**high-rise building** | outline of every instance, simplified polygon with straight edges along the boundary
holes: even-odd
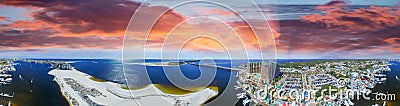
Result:
[[[249,64],[248,62],[247,69],[250,73],[261,73],[262,71],[261,72],[263,65],[261,62],[250,62]]]
[[[252,63],[248,63],[247,68],[248,72],[251,73],[260,73],[262,79],[260,83],[264,84],[268,84],[272,82],[275,77],[279,75],[279,67],[277,63],[275,62],[268,63],[262,62],[250,62]]]

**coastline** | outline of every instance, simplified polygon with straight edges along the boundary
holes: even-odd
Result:
[[[210,87],[205,88],[198,91],[181,94],[170,94],[164,90],[160,90],[162,86],[151,84],[140,89],[123,89],[120,83],[119,84],[107,81],[108,82],[101,82],[90,79],[91,76],[85,73],[76,70],[72,68],[71,70],[65,70],[55,69],[51,70],[48,74],[54,76],[54,80],[58,85],[63,96],[68,102],[70,106],[81,105],[79,106],[86,105],[94,104],[105,105],[124,105],[128,104],[130,105],[134,104],[138,105],[143,104],[166,105],[166,104],[170,105],[183,104],[183,103],[187,104],[202,105],[210,99],[218,95],[218,91],[214,88]],[[163,102],[154,103],[154,101],[161,101]]]
[[[69,106],[73,106],[69,98],[67,98],[65,94],[63,94],[65,93],[61,91],[63,91],[59,82],[55,81],[57,84],[61,93],[64,98],[68,103]],[[53,81],[54,81],[54,80],[53,79]]]

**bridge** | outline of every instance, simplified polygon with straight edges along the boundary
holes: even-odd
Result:
[[[237,68],[233,68],[220,66],[208,64],[190,64],[192,65],[201,66],[214,67],[216,68],[229,70],[236,71],[243,71],[244,69]]]

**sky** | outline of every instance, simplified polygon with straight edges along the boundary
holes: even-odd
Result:
[[[260,10],[250,6],[253,2],[220,2],[224,7],[208,3],[190,3],[176,7],[174,2],[167,2],[160,0],[154,0],[149,3],[142,1],[110,0],[104,1],[93,0],[77,1],[66,0],[26,1],[2,1],[0,3],[0,58],[66,58],[75,59],[79,58],[90,59],[122,59],[123,46],[133,48],[125,51],[136,51],[136,48],[146,47],[145,58],[160,58],[161,54],[174,54],[173,50],[180,48],[180,58],[202,58],[206,57],[217,58],[229,58],[230,54],[225,53],[227,48],[231,49],[232,53],[246,51],[248,58],[259,58],[259,49],[265,47],[274,58],[286,59],[309,58],[315,59],[332,58],[400,58],[400,12],[398,0],[349,0],[341,1],[319,0],[254,0]],[[148,25],[145,20],[150,19],[165,10],[169,10],[154,24],[151,30],[140,28],[126,30],[134,19],[140,25]],[[253,29],[271,31],[265,34],[267,39],[259,39]],[[264,18],[256,13],[262,12],[268,21],[269,27],[264,27]],[[131,20],[132,15],[137,13],[143,15]],[[250,16],[244,21],[240,16]],[[256,23],[255,26],[249,26],[248,22]],[[149,34],[145,39],[139,36]],[[143,10],[135,12],[140,6]],[[146,44],[140,43],[146,40]]]

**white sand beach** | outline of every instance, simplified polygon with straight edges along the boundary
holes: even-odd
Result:
[[[211,98],[217,95],[218,91],[213,90],[209,88],[205,88],[196,92],[180,95],[173,94],[169,94],[165,93],[158,89],[155,85],[151,84],[141,89],[129,90],[121,88],[121,85],[116,83],[110,82],[95,81],[90,78],[91,76],[82,72],[78,71],[74,69],[70,70],[65,70],[55,69],[47,73],[54,76],[54,80],[59,84],[61,91],[71,105],[76,106],[87,106],[95,104],[100,105],[125,106],[141,106],[154,105],[161,106],[184,105],[197,106],[202,104]]]

